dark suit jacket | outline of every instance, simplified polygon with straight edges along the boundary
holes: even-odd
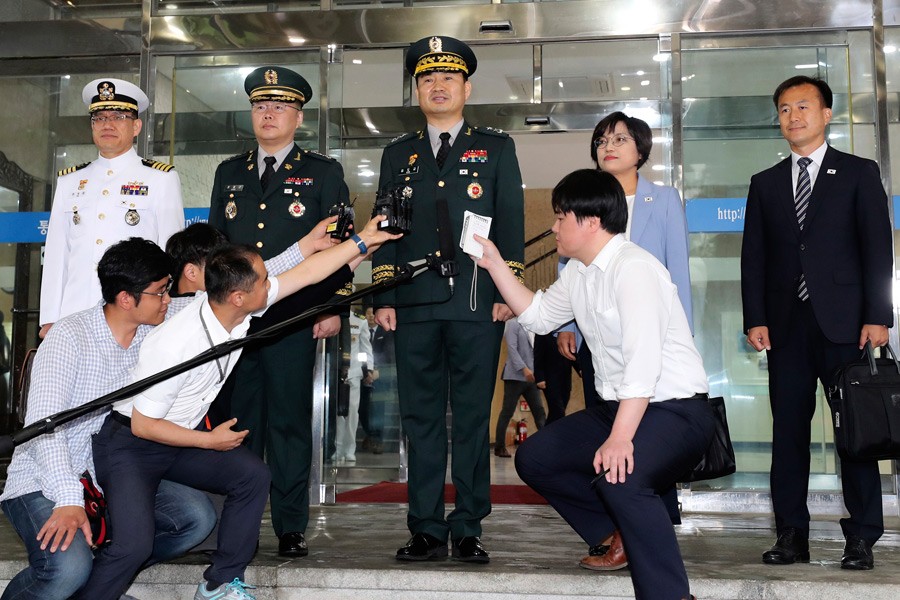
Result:
[[[419,259],[438,250],[436,198],[446,198],[460,273],[455,280],[455,293],[450,302],[403,308],[406,304],[442,303],[449,297],[448,284],[432,271],[419,275],[409,283],[376,296],[377,306],[396,306],[398,323],[425,322],[435,320],[490,321],[493,304],[503,302],[490,277],[482,270],[477,281],[477,312],[470,311],[470,294],[474,264],[458,247],[465,210],[492,218],[490,237],[515,273],[521,278],[524,267],[524,197],[521,177],[513,140],[505,133],[489,129],[479,129],[464,122],[442,169],[438,169],[426,130],[399,137],[386,147],[382,155],[379,189],[407,186],[412,190],[412,232],[399,240],[385,244],[373,255],[373,282],[377,283],[393,275],[395,267]]]
[[[801,273],[805,275],[812,309],[825,336],[834,343],[852,343],[858,341],[862,324],[892,325],[893,317],[891,298],[892,264],[892,242],[887,200],[876,163],[829,147],[817,176],[803,230],[799,228],[794,205],[790,158],[752,177],[747,203],[741,260],[744,331],[756,326],[768,326],[772,347],[784,344]]]

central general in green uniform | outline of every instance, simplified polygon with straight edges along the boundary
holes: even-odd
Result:
[[[340,163],[328,157],[301,149],[292,141],[303,120],[302,106],[312,97],[311,86],[298,74],[282,67],[256,68],[244,81],[251,104],[252,124],[259,148],[223,161],[217,168],[211,200],[209,223],[224,232],[232,242],[255,246],[265,260],[275,255],[307,233],[326,216],[333,205],[350,200]],[[271,506],[273,526],[278,537],[280,556],[305,556],[309,550],[304,536],[308,521],[308,483],[311,461],[312,378],[317,338],[334,336],[340,329],[340,316],[325,315],[311,328],[302,329],[261,348],[245,351],[236,370],[231,410],[243,429],[249,429],[248,444],[259,456],[265,455],[272,473]]]
[[[387,330],[395,330],[400,411],[403,430],[409,441],[409,507],[407,523],[413,537],[396,554],[398,560],[426,560],[447,557],[447,538],[451,538],[454,559],[485,564],[490,558],[481,541],[481,520],[490,513],[489,420],[504,321],[513,315],[484,273],[477,277],[473,261],[463,256],[452,299],[447,281],[430,271],[377,298],[376,322]],[[464,120],[462,110],[472,89],[468,78],[476,69],[476,56],[466,44],[446,36],[434,36],[410,45],[405,67],[416,80],[416,95],[428,128],[399,138],[386,147],[382,156],[379,189],[402,188],[411,193],[412,232],[396,242],[388,243],[373,256],[373,279],[376,283],[392,276],[398,266],[438,250],[437,201],[446,200],[455,244],[459,240],[465,211],[492,218],[490,237],[510,261],[510,267],[521,277],[524,246],[524,215],[522,182],[513,140],[502,132],[474,127]],[[447,400],[452,410],[452,480],[456,491],[455,508],[445,517],[444,484],[447,465]]]

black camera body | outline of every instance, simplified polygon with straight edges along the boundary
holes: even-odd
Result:
[[[379,228],[393,234],[409,234],[411,230],[411,224],[412,212],[411,199],[413,192],[412,188],[408,186],[398,186],[393,188],[379,190],[376,196],[372,217],[384,214],[388,218],[379,224]]]
[[[347,239],[350,235],[349,231],[354,219],[354,212],[352,204],[348,206],[343,203],[331,207],[329,211],[329,216],[338,216],[337,221],[328,225],[327,231],[331,238],[343,241]]]

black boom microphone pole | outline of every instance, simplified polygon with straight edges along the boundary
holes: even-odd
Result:
[[[430,256],[401,266],[398,273],[393,277],[371,285],[364,289],[353,293],[336,302],[331,302],[313,307],[295,316],[255,333],[239,339],[229,340],[214,346],[188,360],[82,405],[46,417],[14,433],[0,437],[0,457],[10,456],[15,447],[43,434],[51,432],[62,425],[89,413],[135,395],[164,380],[187,371],[198,365],[205,363],[226,355],[258,339],[269,337],[290,326],[333,308],[338,304],[349,304],[370,294],[390,289],[414,277],[429,268],[440,269],[440,264],[434,256]]]

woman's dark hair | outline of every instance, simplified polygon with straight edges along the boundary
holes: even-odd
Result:
[[[611,174],[595,169],[580,169],[567,175],[553,188],[551,201],[554,212],[558,214],[571,212],[579,222],[588,217],[599,217],[604,230],[612,234],[623,233],[626,228],[628,214],[624,191],[616,178]]]
[[[827,83],[823,80],[802,75],[798,75],[790,78],[781,83],[776,89],[772,98],[777,110],[779,106],[780,98],[785,91],[791,88],[807,84],[814,86],[819,92],[821,100],[825,107],[831,109],[833,101],[833,96],[832,91]]]
[[[224,234],[207,223],[198,222],[172,235],[166,243],[166,251],[174,260],[174,268],[176,277],[180,277],[185,266],[189,263],[203,266],[210,252],[228,244],[228,239]]]
[[[221,304],[227,301],[228,296],[231,292],[239,290],[246,292],[251,292],[258,277],[253,267],[253,258],[259,254],[250,246],[230,244],[212,251],[206,259],[205,272],[206,291],[210,300]]]
[[[652,131],[646,122],[637,118],[628,116],[622,112],[616,111],[603,118],[596,126],[591,137],[590,148],[591,159],[599,166],[597,155],[596,140],[604,136],[607,132],[614,131],[618,123],[624,123],[630,135],[634,140],[639,154],[637,166],[638,170],[648,160],[652,146]]]
[[[158,245],[151,241],[141,238],[133,237],[112,245],[104,254],[98,264],[97,269],[103,300],[107,303],[114,303],[119,292],[124,291],[135,298],[135,304],[140,304],[141,292],[151,283],[172,275],[172,260]]]

